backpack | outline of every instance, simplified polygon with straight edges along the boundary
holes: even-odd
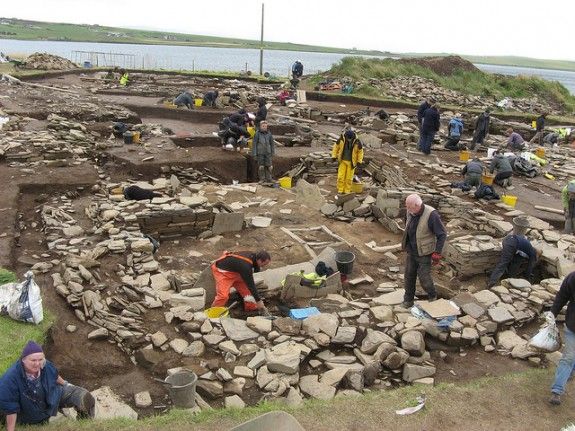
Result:
[[[519,174],[527,177],[532,178],[538,175],[539,173],[538,169],[527,160],[522,157],[516,157],[512,166],[514,171]]]

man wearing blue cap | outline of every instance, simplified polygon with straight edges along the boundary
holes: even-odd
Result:
[[[7,431],[14,431],[17,423],[25,425],[47,423],[50,417],[56,415],[59,408],[75,407],[82,416],[94,417],[95,399],[86,389],[70,384],[60,376],[57,369],[51,362],[46,360],[42,347],[33,341],[29,341],[24,348],[20,359],[13,364],[0,378],[0,411],[5,417]]]

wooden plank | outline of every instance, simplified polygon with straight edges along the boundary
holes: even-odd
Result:
[[[554,208],[537,205],[534,206],[535,209],[543,211],[552,213],[557,214],[563,215],[564,214],[564,210],[556,209]]]

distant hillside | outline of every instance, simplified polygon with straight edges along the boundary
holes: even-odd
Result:
[[[114,43],[181,45],[234,48],[261,48],[258,40],[239,39],[199,35],[109,27],[94,25],[83,25],[60,23],[54,23],[4,18],[0,18],[0,39],[64,41]],[[375,50],[371,51],[289,43],[264,41],[264,49],[337,53],[365,55],[387,55],[391,54]]]
[[[473,63],[507,66],[529,67],[547,69],[571,71],[575,71],[575,61],[539,59],[535,58],[514,56],[481,56],[459,55],[463,58]],[[453,54],[441,53],[404,53],[398,55],[403,58],[435,56],[449,56]]]

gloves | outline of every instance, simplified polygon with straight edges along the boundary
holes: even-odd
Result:
[[[439,264],[442,256],[441,255],[441,254],[437,252],[433,252],[431,256],[432,260],[432,265],[435,266]]]
[[[555,318],[554,314],[550,311],[546,311],[548,312],[543,313],[543,317],[550,323],[554,323],[555,322]]]

